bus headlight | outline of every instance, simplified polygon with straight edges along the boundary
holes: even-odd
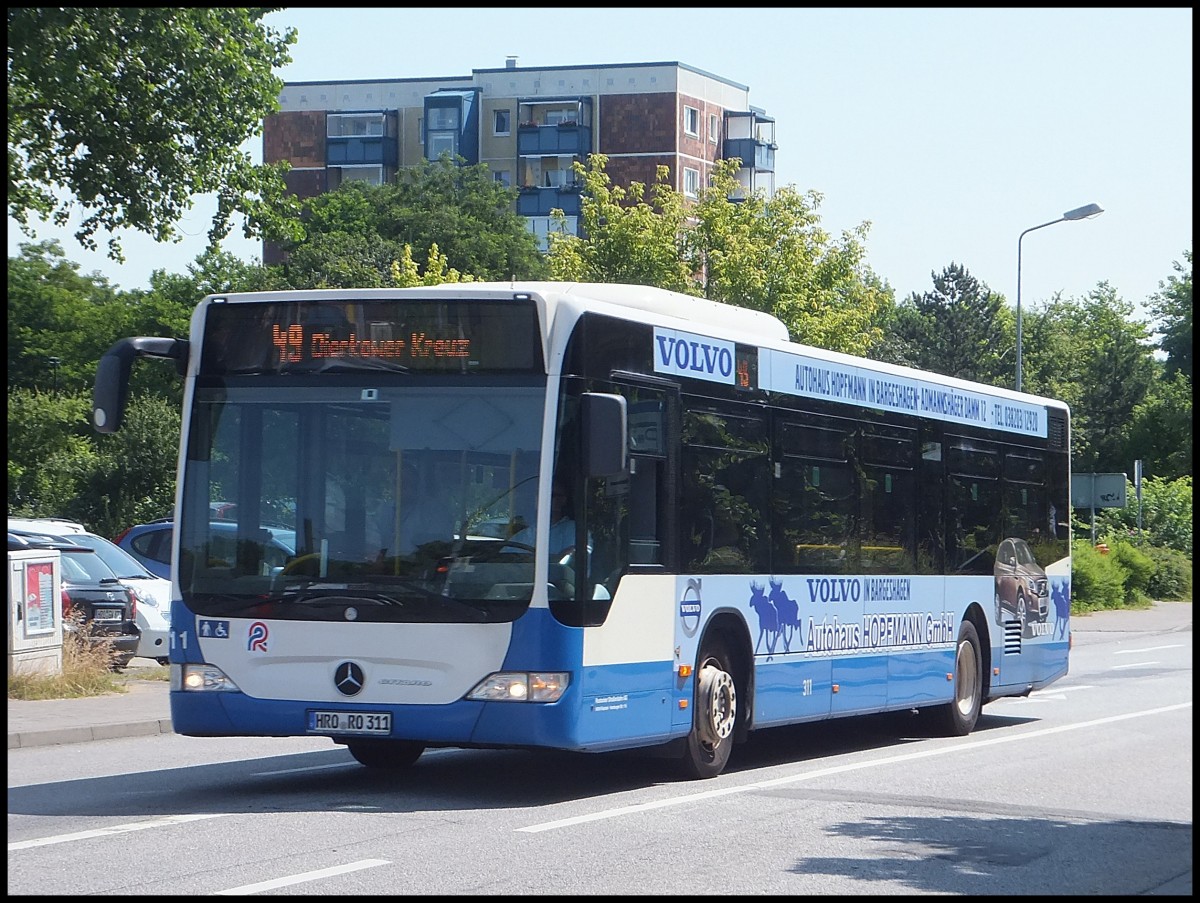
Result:
[[[556,702],[568,688],[570,676],[568,672],[497,672],[488,676],[473,688],[466,698],[473,700],[525,702]]]
[[[199,664],[189,663],[180,665],[172,663],[170,667],[170,687],[171,691],[218,692],[225,691],[238,692],[239,688],[221,669],[209,664]]]

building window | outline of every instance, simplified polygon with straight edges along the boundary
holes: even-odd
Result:
[[[716,114],[709,114],[709,139],[711,143],[716,144],[718,141],[718,118]]]
[[[327,137],[352,137],[381,136],[386,133],[386,124],[385,113],[370,113],[366,114],[327,114]]]
[[[459,126],[458,108],[448,107],[429,107],[427,128],[431,131],[440,130],[457,130]]]
[[[699,136],[700,111],[696,108],[688,106],[684,106],[684,128],[685,134],[695,137]]]
[[[698,197],[700,185],[700,173],[697,169],[689,168],[684,168],[683,173],[684,177],[683,182],[684,182],[683,189],[685,196],[692,198]]]
[[[448,152],[453,159],[457,154],[457,134],[453,132],[429,132],[427,146],[427,158],[432,161],[438,159],[444,152]]]
[[[507,170],[497,170],[492,172],[494,181],[501,184],[506,188],[510,188],[512,185],[512,173]]]
[[[361,181],[374,186],[382,185],[384,181],[384,175],[382,166],[341,166],[337,167],[330,167],[328,171],[328,189],[333,190],[348,182],[355,181]]]
[[[494,136],[507,136],[511,134],[511,111],[507,109],[498,109],[494,111]]]

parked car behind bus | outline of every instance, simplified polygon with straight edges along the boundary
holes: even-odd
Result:
[[[151,572],[142,563],[107,539],[86,530],[82,524],[62,519],[34,519],[9,517],[8,530],[62,537],[93,550],[115,574],[137,597],[136,623],[141,633],[136,655],[166,664],[169,648],[171,589],[170,581]]]
[[[113,650],[112,667],[122,671],[136,654],[140,636],[136,621],[136,596],[112,571],[93,550],[68,539],[45,534],[19,533],[8,530],[8,546],[10,550],[42,549],[59,551],[61,564],[62,604],[64,618],[72,612],[78,612],[84,625],[88,625],[94,634],[110,642]]]
[[[116,545],[136,558],[153,573],[164,578],[170,579],[170,560],[173,536],[173,521],[169,519],[133,526],[117,536],[115,540]],[[282,527],[266,527],[271,537],[267,545],[268,566],[281,567],[295,556],[296,534],[294,530]],[[214,545],[211,553],[233,560],[237,533],[237,523],[232,521],[212,521],[210,525]]]

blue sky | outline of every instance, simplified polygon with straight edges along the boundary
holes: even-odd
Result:
[[[1193,86],[1192,9],[767,9],[590,8],[579,10],[542,7],[429,9],[288,8],[265,18],[272,27],[298,29],[292,63],[278,73],[289,82],[469,75],[473,68],[501,68],[510,54],[524,67],[679,61],[750,87],[750,103],[776,119],[776,184],[821,192],[821,224],[834,235],[869,220],[866,262],[903,297],[932,288],[931,274],[957,262],[1012,303],[1016,297],[1018,237],[1024,230],[1091,202],[1106,210],[1096,219],[1058,224],[1026,235],[1021,245],[1022,306],[1038,304],[1056,292],[1080,298],[1103,280],[1139,309],[1192,246]],[[67,231],[42,226],[39,237],[60,237],[68,257],[125,289],[146,287],[153,269],[181,272],[201,251],[213,202],[202,198],[182,226],[185,242],[162,245],[133,234],[124,237],[127,261],[123,266],[80,248]],[[261,244],[234,237],[224,247],[244,259],[261,257]],[[9,221],[9,254],[25,239]],[[261,159],[261,141],[256,138],[247,148]]]

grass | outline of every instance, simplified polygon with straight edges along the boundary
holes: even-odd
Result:
[[[169,680],[169,668],[161,666],[129,668],[122,672],[114,670],[114,654],[111,643],[104,637],[93,632],[90,625],[81,622],[77,616],[68,615],[64,620],[63,645],[63,660],[61,673],[16,673],[8,677],[8,695],[9,699],[36,700],[85,697],[127,692],[126,686],[130,680]]]

